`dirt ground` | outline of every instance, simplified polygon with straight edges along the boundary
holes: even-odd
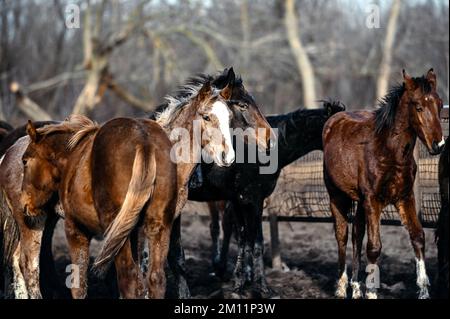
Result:
[[[265,255],[266,273],[268,282],[279,298],[333,298],[334,287],[337,274],[337,249],[332,224],[308,223],[292,223],[282,222],[279,226],[282,254],[282,259],[288,268],[283,271],[275,271],[271,269],[270,248],[268,244],[265,245]],[[210,251],[211,242],[209,232],[208,219],[193,213],[188,213],[183,216],[182,223],[182,239],[186,255],[186,263],[188,274],[188,282],[193,298],[230,298],[230,282],[223,282],[211,274]],[[402,227],[382,226],[382,254],[380,258],[381,286],[379,293],[379,298],[416,298],[417,289],[415,283],[415,264],[413,251],[406,230]],[[59,223],[55,234],[53,250],[61,283],[64,284],[65,268],[69,263],[66,242],[63,232],[61,223]],[[434,230],[426,229],[426,262],[428,274],[433,287],[437,269],[437,251],[434,241]],[[112,280],[99,280],[95,278],[89,278],[89,298],[106,298],[117,297],[110,285]],[[232,241],[227,273],[232,273],[234,259],[236,255],[236,244]],[[270,242],[269,224],[264,222],[264,234],[266,242]],[[91,254],[95,255],[100,243],[94,240],[91,246]],[[347,264],[351,271],[351,242],[349,241]],[[58,297],[68,297],[66,294]]]

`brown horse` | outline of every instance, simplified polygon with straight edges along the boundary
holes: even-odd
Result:
[[[188,161],[174,163],[172,142],[164,130],[154,121],[143,119],[114,119],[100,127],[90,124],[74,133],[70,122],[35,130],[30,122],[28,132],[32,141],[23,157],[25,165],[22,200],[26,211],[31,215],[38,214],[41,207],[46,204],[54,193],[58,192],[65,214],[65,226],[72,262],[79,272],[79,285],[71,287],[73,298],[85,298],[87,287],[86,276],[88,268],[89,242],[93,235],[105,234],[105,241],[94,265],[96,272],[103,273],[114,258],[118,278],[119,290],[123,298],[145,297],[147,288],[150,298],[163,298],[165,291],[164,265],[167,254],[172,223],[185,203],[187,182],[203,149],[218,165],[227,166],[234,160],[234,152],[230,143],[229,121],[231,114],[226,104],[230,91],[227,87],[216,94],[208,83],[183,103],[171,105],[156,119],[168,131],[181,127],[187,130],[189,139],[181,142],[191,144],[196,137],[194,130],[196,120],[200,123],[203,134],[200,141],[200,147],[189,147]],[[146,288],[136,258],[137,233],[142,226],[149,242],[150,262]],[[220,134],[220,139],[214,138],[213,129]]]
[[[416,212],[413,188],[416,171],[416,165],[413,154],[417,136],[426,146],[431,154],[438,154],[445,144],[440,123],[440,112],[443,104],[436,91],[436,75],[431,68],[425,77],[412,78],[403,71],[404,84],[394,87],[381,103],[381,107],[374,112],[364,111],[338,113],[329,119],[323,130],[324,158],[324,179],[330,197],[331,211],[334,217],[335,233],[338,245],[339,265],[339,277],[336,294],[337,297],[345,298],[348,283],[345,259],[348,234],[348,215],[353,201],[359,202],[353,224],[352,238],[353,246],[353,271],[352,278],[353,298],[362,297],[358,280],[362,244],[367,222],[368,241],[367,246],[368,268],[377,271],[377,262],[381,251],[380,228],[380,217],[383,208],[389,204],[394,204],[399,213],[402,221],[409,233],[416,257],[417,283],[420,289],[419,298],[428,298],[428,287],[429,283],[424,263],[425,247],[424,233]],[[377,298],[376,285],[367,284],[366,298]]]
[[[50,246],[54,228],[57,221],[57,217],[54,210],[55,197],[45,206],[45,213],[36,218],[30,218],[24,215],[21,200],[21,193],[23,172],[22,157],[29,144],[30,140],[27,136],[21,138],[7,150],[0,165],[0,202],[0,221],[2,222],[4,235],[3,247],[5,274],[5,291],[6,297],[23,298],[41,298],[41,288],[45,297],[52,297],[59,288],[56,278],[56,271],[54,267],[53,258],[51,250],[40,250],[41,246]],[[45,279],[40,286],[40,275]],[[20,237],[20,245],[18,241]]]

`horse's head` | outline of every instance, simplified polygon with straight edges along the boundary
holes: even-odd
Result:
[[[229,84],[219,91],[213,89],[211,83],[207,81],[199,91],[195,101],[197,103],[195,119],[201,122],[201,128],[203,133],[201,137],[201,144],[203,151],[211,157],[218,166],[229,166],[235,161],[235,154],[232,143],[230,128],[230,122],[232,114],[226,103],[231,99],[232,89]]]
[[[60,173],[56,165],[56,154],[48,144],[45,137],[40,134],[31,121],[28,121],[26,132],[30,138],[30,142],[22,158],[24,175],[23,174],[22,195],[22,203],[25,210],[25,214],[32,216],[38,215],[43,207],[48,203],[57,190],[60,178]]]
[[[407,94],[408,106],[410,109],[410,122],[419,138],[426,146],[430,154],[435,155],[441,152],[445,144],[440,119],[440,115],[443,105],[443,103],[436,90],[436,75],[431,68],[425,77],[419,78],[411,78],[403,69],[403,74],[405,89],[405,94]]]
[[[239,128],[246,132],[245,136],[247,140],[257,143],[261,149],[268,149],[271,145],[271,140],[274,141],[276,137],[270,125],[267,121],[265,117],[261,112],[253,97],[246,89],[243,84],[242,79],[236,77],[233,68],[223,70],[222,75],[218,76],[213,82],[213,86],[219,89],[229,86],[231,90],[231,96],[228,105],[233,114],[231,125],[234,128]]]

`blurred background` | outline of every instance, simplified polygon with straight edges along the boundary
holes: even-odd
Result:
[[[341,100],[350,109],[375,107],[378,96],[383,96],[391,85],[400,82],[402,67],[415,76],[423,75],[431,66],[436,70],[440,97],[448,104],[449,52],[449,3],[445,0],[381,0],[377,1],[325,0],[190,0],[71,1],[61,0],[0,0],[0,118],[14,125],[22,124],[26,120],[63,119],[73,112],[86,114],[99,121],[119,116],[142,116],[163,101],[163,97],[172,91],[188,77],[197,73],[213,73],[231,65],[243,77],[245,86],[254,96],[265,114],[289,112],[301,106],[318,107],[317,100],[330,97]]]

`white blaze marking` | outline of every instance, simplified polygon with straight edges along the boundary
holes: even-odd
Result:
[[[445,145],[445,140],[443,136],[442,139],[438,144],[438,147],[441,147]]]
[[[230,120],[230,112],[226,104],[220,101],[217,101],[213,104],[211,113],[217,116],[219,123],[219,128],[225,141],[226,147],[227,145],[227,150],[225,158],[225,163],[230,164],[234,161],[235,157],[235,153],[232,144],[229,124]]]

